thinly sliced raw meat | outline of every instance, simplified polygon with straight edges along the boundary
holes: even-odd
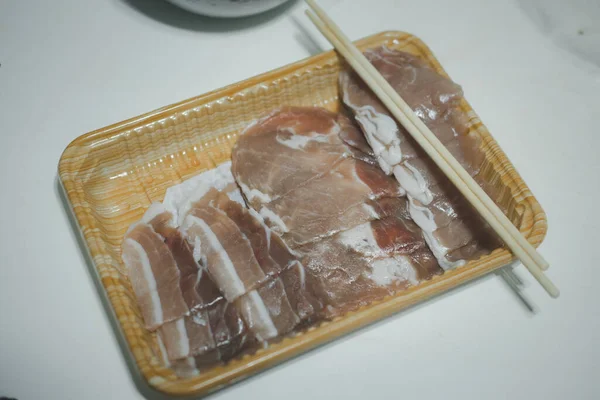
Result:
[[[382,217],[371,203],[385,197],[398,197],[405,194],[396,181],[380,171],[366,141],[354,124],[343,114],[334,114],[315,108],[296,108],[277,111],[253,125],[241,136],[234,151],[232,169],[235,177],[251,207],[257,211],[271,229],[282,236],[285,242],[293,248],[312,242],[371,220]],[[268,156],[260,151],[274,144],[285,147]],[[258,165],[265,170],[260,174],[241,165]],[[273,174],[285,174],[279,181],[265,178],[274,170]],[[323,163],[319,157],[329,160]],[[285,132],[285,140],[280,136]],[[335,142],[335,152],[331,147]],[[337,157],[329,158],[333,153]]]
[[[251,245],[247,237],[243,235],[237,225],[221,211],[209,206],[199,206],[192,209],[185,218],[182,230],[188,242],[194,244],[194,252],[201,257],[201,262],[208,270],[227,300],[232,302],[240,296],[252,290],[267,278],[260,265],[256,259]]]
[[[412,220],[397,215],[388,217],[365,224],[339,234],[338,240],[367,260],[373,260],[389,258],[398,262],[394,264],[400,271],[372,270],[374,278],[380,277],[381,282],[392,282],[394,275],[386,277],[382,274],[389,273],[396,274],[406,270],[405,276],[411,284],[415,284],[423,280],[427,280],[443,272],[426,243],[420,230]]]
[[[344,114],[339,114],[338,121],[342,127],[339,136],[346,145],[369,157],[374,160],[375,154],[366,140],[362,131],[353,123],[351,119]],[[363,158],[365,156],[360,156],[359,158]]]
[[[490,238],[489,228],[468,204],[442,173],[420,148],[404,128],[397,123],[379,100],[353,72],[343,72],[340,76],[340,85],[344,102],[353,113],[382,168],[387,174],[393,174],[407,193],[410,203],[411,216],[424,232],[425,238],[442,267],[446,269],[464,264],[464,259],[456,259],[462,255],[477,256],[488,253],[501,244],[496,240],[475,240],[480,234]],[[479,139],[469,131],[466,118],[459,108],[462,97],[461,87],[430,68],[418,58],[412,55],[383,47],[376,49],[368,50],[365,55],[453,155],[463,166],[484,188],[489,189],[480,176],[484,155],[480,148]]]
[[[200,372],[197,367],[194,357],[190,357],[186,358],[167,363],[167,367],[172,368],[176,375],[181,378],[190,378],[198,375]]]
[[[300,291],[305,289],[304,274],[304,268],[297,258],[279,236],[271,231],[264,222],[261,216],[251,209],[247,209],[224,194],[218,193],[211,205],[225,212],[230,219],[236,223],[240,230],[250,241],[256,258],[264,272],[271,277],[279,276],[283,281],[287,292],[290,285],[298,286],[293,290]],[[296,301],[307,302],[315,306],[315,300],[300,299]],[[394,210],[393,206],[389,206],[389,210]],[[295,293],[304,295],[303,293]]]
[[[219,357],[222,361],[226,361],[237,355],[244,349],[252,345],[255,341],[254,335],[250,332],[239,311],[233,304],[226,302],[220,302],[217,307],[209,309],[209,319],[211,322],[211,327],[219,355]]]
[[[215,189],[226,193],[234,200],[244,204],[244,201],[231,173],[231,162],[225,162],[217,167],[203,172],[167,189],[163,203],[165,209],[174,215],[173,220],[176,225],[180,226],[193,204],[203,197],[211,189]]]
[[[232,153],[232,172],[249,204],[256,209],[265,203],[271,202],[315,178],[327,173],[348,155],[347,147],[338,136],[341,129],[336,115],[320,108],[287,107],[278,110],[259,120],[247,128],[237,141]]]
[[[154,330],[163,323],[175,320],[186,314],[189,310],[183,296],[180,284],[180,272],[176,262],[169,248],[164,242],[163,237],[156,233],[149,224],[141,222],[131,227],[126,235],[122,247],[122,258],[127,268],[128,275],[138,301],[147,329]]]
[[[203,197],[194,203],[187,216],[183,227],[189,242],[195,244],[196,257],[202,260],[230,301],[255,288],[261,283],[276,275],[295,262],[296,258],[280,237],[274,235],[257,213],[244,207],[224,193],[211,189],[205,193]],[[237,289],[232,285],[238,285]]]
[[[165,324],[159,330],[159,336],[167,354],[168,359],[173,365],[182,367],[183,371],[194,369],[201,369],[211,367],[221,362],[225,362],[240,354],[243,350],[252,346],[255,340],[235,306],[222,299],[206,309],[176,321]],[[205,336],[206,332],[210,332],[210,336]]]
[[[258,211],[268,225],[276,232],[283,235],[284,240],[293,248],[303,244],[323,238],[373,219],[377,218],[372,209],[367,203],[372,200],[384,197],[398,197],[403,193],[396,182],[382,173],[377,167],[353,158],[344,160],[331,172],[292,191],[285,196],[263,206]]]
[[[407,258],[413,268],[416,272],[417,281],[427,280],[443,272],[434,256],[427,245],[420,229],[410,218],[403,218],[398,215],[371,222],[371,230],[378,246],[384,253],[384,254]]]
[[[174,360],[194,356],[203,356],[205,365],[215,361],[225,361],[236,355],[252,338],[236,307],[226,301],[208,275],[204,273],[207,277],[205,285],[196,289],[205,297],[211,297],[212,301],[204,308],[192,311],[190,315],[165,324],[158,329],[170,360]]]
[[[409,196],[409,208],[412,219],[421,227],[424,236],[430,248],[442,266],[446,269],[462,265],[468,260],[476,259],[503,245],[497,236],[486,223],[466,201],[454,186],[449,183],[443,182],[432,188],[432,201],[426,205]]]
[[[292,308],[300,321],[308,320],[319,314],[323,307],[322,301],[318,298],[314,292],[314,288],[315,282],[311,275],[307,274],[304,266],[298,261],[297,261],[280,274],[279,278],[283,284],[286,294]]]
[[[264,341],[288,332],[299,322],[300,318],[288,300],[285,286],[279,276],[288,276],[287,271],[302,267],[281,239],[272,233],[257,213],[244,207],[238,202],[231,200],[231,196],[212,188],[190,195],[190,200],[182,203],[191,205],[184,207],[179,206],[180,217],[184,218],[183,230],[189,242],[194,244],[195,257],[200,259],[202,264],[206,266],[227,299],[234,304],[258,340]],[[304,294],[290,287],[290,294],[294,294],[294,306],[302,307],[301,313],[308,315],[314,312],[313,307]]]
[[[230,200],[226,194],[211,194],[214,198],[210,205],[224,211],[230,219],[236,223],[240,230],[250,241],[256,258],[264,272],[272,279],[260,287],[256,292],[268,309],[272,321],[279,335],[286,333],[300,320],[310,317],[316,310],[320,309],[320,303],[307,291],[304,268],[279,237],[266,226],[259,215],[254,212],[243,207],[238,203]],[[253,292],[245,295],[237,302],[243,310],[247,310],[247,320],[250,326],[258,331],[259,337],[266,339],[271,338],[268,323],[256,326],[256,322],[260,317],[260,301]],[[289,301],[291,312],[287,307]]]
[[[292,330],[300,321],[289,302],[283,284],[279,278],[274,278],[256,290],[254,290],[239,298],[235,303],[237,308],[252,331],[258,340],[263,341],[269,340],[286,333]]]
[[[255,257],[265,274],[269,276],[273,276],[278,274],[296,260],[296,259],[278,235],[273,235],[271,231],[265,224],[261,216],[257,214],[254,210],[248,209],[236,202],[231,200],[226,194],[220,192],[214,194],[214,199],[211,203],[212,206],[221,210],[236,224],[244,236],[250,241]]]
[[[326,316],[335,316],[393,293],[439,274],[443,271],[424,240],[421,230],[410,218],[406,199],[398,198],[392,213],[381,219],[371,221],[342,232],[319,242],[309,244],[297,250],[305,255],[302,260],[307,269],[307,275],[314,281],[313,285],[327,307]]]
[[[324,313],[326,317],[332,317],[366,304],[390,294],[389,287],[381,286],[368,276],[373,267],[368,259],[362,257],[360,253],[341,242],[337,235],[305,246],[301,250],[306,256],[301,260],[306,267],[307,275],[311,277],[316,295],[321,299],[325,306]],[[383,257],[378,260],[385,260]]]
[[[365,162],[372,165],[378,165],[378,162],[373,151],[370,147],[359,127],[344,113],[339,113],[337,120],[340,125],[341,129],[338,137],[344,142],[350,155],[354,158]]]
[[[223,297],[206,271],[202,269],[195,258],[191,247],[180,231],[176,228],[175,221],[175,216],[160,203],[153,203],[143,217],[142,221],[149,223],[157,233],[163,237],[165,242],[169,248],[179,270],[180,276],[180,286],[183,297],[190,311],[199,310],[206,308]]]
[[[232,358],[248,347],[257,339],[265,341],[289,332],[302,320],[307,320],[321,310],[321,303],[307,287],[303,266],[279,236],[274,235],[257,213],[244,207],[242,198],[232,178],[219,166],[220,172],[210,171],[203,173],[204,177],[212,176],[211,183],[199,179],[193,185],[185,184],[168,192],[167,207],[160,204],[152,205],[140,223],[132,228],[130,235],[135,235],[142,227],[153,235],[156,246],[161,247],[164,257],[170,256],[172,272],[178,272],[182,301],[188,306],[168,320],[156,323],[166,358],[179,373],[186,375],[194,374],[198,370]],[[177,219],[184,220],[183,234],[177,227]],[[200,267],[198,260],[209,270]],[[162,259],[160,267],[166,267]]]
[[[177,320],[166,323],[159,328],[159,333],[165,346],[170,361],[206,353],[216,347],[208,319],[208,313],[205,308],[204,310],[194,311],[191,315],[183,317]]]

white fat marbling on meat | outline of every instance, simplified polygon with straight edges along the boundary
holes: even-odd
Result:
[[[231,162],[229,161],[220,165],[216,168],[201,173],[167,189],[163,202],[165,209],[174,215],[174,219],[180,226],[191,208],[193,204],[199,200],[212,188],[214,188],[221,191],[230,184],[235,183],[231,170]]]
[[[394,166],[402,162],[402,153],[399,145],[394,144],[386,148],[379,156],[388,165]]]
[[[372,149],[382,170],[389,176],[392,172],[393,164],[389,164],[381,155],[389,145],[397,142],[399,149],[399,142],[397,139],[397,126],[393,120],[388,116],[377,113],[373,107],[368,105],[362,107],[355,105],[351,102],[347,91],[344,91],[343,98],[344,103],[355,111],[355,119],[361,126],[365,138]]]
[[[385,150],[385,144],[381,143],[374,134],[375,129],[368,124],[364,124],[364,119],[358,114],[356,118],[363,128],[363,132],[365,133],[365,136],[375,155],[378,156]]]
[[[397,281],[407,281],[413,284],[418,282],[415,271],[409,259],[403,256],[397,256],[395,257],[385,258],[373,260],[370,264],[372,269],[370,273],[367,274],[368,278],[380,286],[388,286]]]
[[[306,273],[304,267],[299,261],[295,260],[293,261],[291,261],[291,263],[295,263],[297,269],[300,282],[301,288],[304,288],[305,286]]]
[[[195,287],[197,288],[204,274],[208,272],[207,271],[205,264],[206,264],[206,260],[204,258],[203,260],[200,258],[201,259],[197,259],[202,261],[200,264],[201,264],[200,268],[198,269],[198,273],[196,274],[196,278]],[[212,278],[208,277],[208,279],[212,280]]]
[[[371,206],[365,203],[363,203],[362,206],[365,211],[374,219],[379,219],[380,217],[379,213]]]
[[[194,357],[188,357],[184,359],[178,360],[173,364],[173,368],[175,371],[176,375],[182,378],[188,378],[193,377],[199,375],[199,371],[196,364]]]
[[[278,296],[275,298],[266,305],[270,315],[277,317],[281,314],[281,309],[283,298],[283,297]]]
[[[254,209],[251,208],[247,209],[250,215],[255,219],[262,225],[264,229],[266,234],[267,244],[267,249],[270,249],[271,237],[271,230],[265,223],[263,217],[259,214],[254,210]]]
[[[414,199],[409,195],[409,209],[412,218],[422,230],[433,233],[438,228],[435,222],[434,216],[432,212],[426,207],[416,204]]]
[[[378,113],[371,105],[360,106],[356,106],[349,103],[349,100],[347,104],[356,111],[356,119],[358,119],[364,129],[370,133],[370,136],[382,145],[386,147],[394,145],[399,145],[400,141],[398,137],[398,128],[396,122],[386,114]]]
[[[144,224],[145,223],[149,224],[153,219],[159,215],[169,211],[166,208],[163,203],[157,202],[153,202],[150,206],[146,211],[141,220]],[[175,217],[171,212],[171,218],[167,226],[175,228],[177,224]]]
[[[260,210],[259,213],[262,218],[271,222],[271,228],[275,231],[279,233],[284,233],[289,232],[289,228],[288,228],[283,220],[275,213],[267,207],[263,206]]]
[[[398,165],[393,169],[394,175],[407,194],[424,204],[429,204],[432,200],[433,196],[428,187],[428,184],[420,172],[406,162],[402,165]]]
[[[201,245],[201,240],[199,236],[195,236],[193,241],[192,248],[192,253],[195,260],[197,261],[201,260],[202,256]]]
[[[262,192],[255,188],[251,189],[245,184],[243,182],[239,182],[240,187],[242,191],[246,197],[249,202],[252,202],[255,198],[257,199],[262,203],[268,203],[272,201],[272,198],[267,194]]]
[[[352,229],[340,233],[338,240],[343,244],[362,254],[367,257],[382,257],[374,259],[371,263],[372,271],[367,276],[376,283],[381,286],[386,286],[397,280],[408,281],[412,284],[416,284],[418,281],[415,271],[409,259],[403,256],[395,256],[391,257],[384,252],[379,246],[374,235],[370,222],[358,226]]]
[[[368,222],[357,226],[351,229],[339,233],[338,239],[340,243],[365,255],[372,255],[380,253],[380,249],[372,230],[370,221]]]
[[[170,367],[171,364],[168,357],[166,348],[162,339],[162,337],[159,333],[158,335],[156,335],[158,345],[162,360],[165,367]]]
[[[149,321],[148,325],[155,325],[163,321],[163,312],[155,278],[151,266],[148,255],[144,249],[139,243],[132,239],[125,239],[126,245],[130,247],[136,254],[140,262],[142,269],[142,274],[147,284],[152,304],[152,311],[153,321]],[[131,263],[126,261],[132,256],[125,251],[123,257],[128,267],[128,269]],[[129,271],[129,276],[132,276],[132,270]]]
[[[285,131],[291,132],[291,136],[287,138],[283,138],[279,135],[280,134],[276,135],[276,141],[281,144],[292,149],[297,150],[303,150],[308,144],[312,142],[323,143],[329,143],[329,137],[323,134],[315,132],[311,132],[311,134],[298,135],[292,128],[286,128]]]
[[[380,166],[385,173],[389,175],[393,172],[393,167],[401,162],[403,157],[398,136],[398,127],[395,121],[387,115],[379,113],[370,105],[359,107],[352,105],[346,95],[345,102],[356,111],[355,117],[361,126],[366,139],[373,150]]]
[[[414,199],[409,194],[408,198],[409,202],[409,212],[412,218],[421,229],[425,240],[441,267],[445,270],[452,269],[463,265],[467,262],[464,260],[460,260],[453,262],[447,261],[446,256],[450,249],[442,245],[434,235],[434,233],[438,228],[432,212],[426,207],[421,206],[415,203]]]
[[[241,304],[240,311],[255,334],[258,340],[265,341],[278,335],[278,332],[272,320],[268,310],[259,294],[255,289],[241,299],[240,304]]]
[[[207,321],[204,317],[203,318],[201,313],[193,313],[192,315],[192,319],[195,324],[202,326],[207,326]]]
[[[176,330],[179,337],[177,341],[178,345],[178,354],[182,356],[186,356],[190,354],[189,339],[185,325],[185,321],[184,318],[179,318],[175,323]]]
[[[237,188],[226,193],[229,199],[233,201],[238,203],[245,208],[247,206],[246,205],[240,190],[236,187]]]
[[[428,120],[426,119],[434,120],[438,117],[438,112],[436,110],[428,108],[423,105],[419,105],[421,106],[417,106],[414,110],[415,114],[422,120]]]
[[[366,139],[372,149],[381,168],[387,175],[391,174],[393,165],[388,163],[382,155],[382,153],[386,151],[386,145],[379,141],[376,135],[377,129],[374,125],[370,123],[369,119],[359,114],[357,114],[355,118],[361,126]]]
[[[366,105],[359,107],[354,105],[350,105],[356,112],[357,118],[360,118],[363,125],[369,128],[369,130],[376,139],[385,146],[389,146],[393,144],[398,145],[400,144],[398,137],[398,127],[396,123],[392,118],[385,114],[379,113],[371,105]]]
[[[231,286],[231,293],[233,298],[237,297],[245,293],[244,285],[238,275],[234,265],[218,238],[213,232],[206,222],[200,218],[190,215],[185,218],[182,228],[182,233],[188,238],[188,242],[192,241],[193,244],[196,240],[196,235],[190,233],[190,228],[195,227],[201,230],[209,244],[218,254],[222,262],[220,264],[222,269],[223,275],[226,276]]]

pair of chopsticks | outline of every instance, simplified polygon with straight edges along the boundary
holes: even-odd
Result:
[[[312,10],[307,10],[306,14],[320,31],[346,60],[354,70],[384,104],[391,113],[420,145],[432,159],[435,163],[488,223],[546,291],[554,298],[559,297],[560,291],[543,273],[549,266],[545,260],[526,239],[475,181],[400,96],[323,10],[318,6],[314,0],[305,0]]]

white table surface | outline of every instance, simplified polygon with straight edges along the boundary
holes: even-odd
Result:
[[[539,311],[534,315],[528,312],[498,276],[489,276],[213,395],[217,399],[328,399],[335,395],[350,399],[599,399],[600,395],[600,261],[598,256],[600,179],[598,119],[600,115],[600,67],[575,55],[598,56],[600,14],[562,10],[559,1],[547,5],[568,20],[557,28],[548,14],[531,11],[538,1],[349,1],[321,0],[325,7],[353,39],[384,30],[405,30],[419,35],[434,51],[452,77],[464,87],[468,99],[519,170],[549,215],[549,233],[540,249],[551,264],[548,274],[563,291],[559,300],[551,300],[521,265],[516,271],[527,283],[525,293]],[[304,37],[303,25],[325,49],[329,47],[307,22],[300,3],[249,22],[218,22],[189,15],[157,0],[41,0],[33,1],[1,0],[0,5],[0,289],[0,395],[26,399],[117,399],[142,398],[128,369],[86,265],[59,194],[56,175],[57,161],[68,143],[81,134],[301,59],[320,50]],[[578,51],[566,50],[573,42]]]

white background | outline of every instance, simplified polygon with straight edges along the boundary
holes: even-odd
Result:
[[[598,61],[600,12],[597,1],[579,1],[579,12],[557,0],[536,11],[539,1],[423,0],[401,1],[321,1],[323,5],[353,39],[384,30],[404,30],[420,36],[433,50],[452,77],[464,87],[468,99],[519,170],[549,215],[549,233],[540,250],[552,264],[548,274],[563,291],[559,300],[551,300],[521,266],[516,271],[528,282],[525,293],[538,310],[537,314],[528,313],[499,277],[492,275],[222,391],[212,398],[327,399],[334,395],[350,399],[600,399],[600,262],[598,244],[599,161],[600,69],[593,61]],[[301,59],[319,51],[318,45],[306,39],[305,26],[323,48],[329,47],[306,22],[300,2],[250,21],[214,21],[190,15],[158,0],[32,1],[0,0],[0,331],[0,395],[29,399],[114,399],[141,398],[121,352],[79,247],[57,188],[56,168],[61,153],[71,140],[84,133]]]

